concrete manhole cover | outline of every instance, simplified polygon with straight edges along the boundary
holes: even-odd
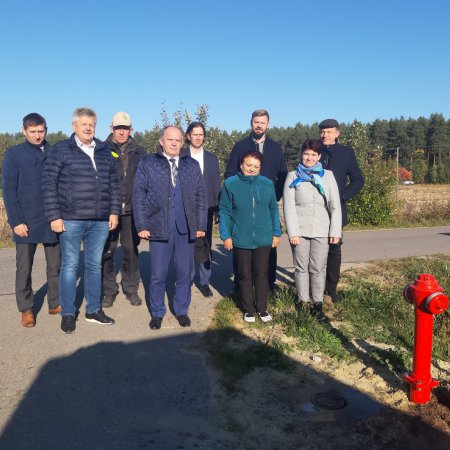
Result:
[[[345,407],[347,403],[345,399],[341,396],[333,393],[321,392],[323,393],[317,393],[313,394],[310,398],[313,405],[319,408],[323,409],[332,410],[336,410],[341,409]]]

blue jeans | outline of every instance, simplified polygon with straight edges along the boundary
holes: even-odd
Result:
[[[109,231],[108,221],[86,220],[64,220],[65,232],[61,233],[60,238],[61,257],[60,282],[60,304],[62,309],[61,315],[76,315],[76,288],[80,254],[80,245],[83,241],[84,257],[84,295],[86,299],[86,312],[90,314],[98,311],[101,307],[102,275],[101,267],[103,250]]]

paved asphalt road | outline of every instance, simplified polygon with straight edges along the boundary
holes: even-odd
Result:
[[[42,248],[37,251],[33,280],[39,310],[36,327],[31,329],[21,328],[14,295],[15,249],[0,249],[1,284],[0,295],[2,306],[0,322],[0,449],[109,449],[148,448],[161,449],[184,448],[240,448],[235,434],[225,431],[215,400],[215,385],[202,353],[197,350],[213,309],[222,295],[231,288],[231,258],[217,239],[215,243],[212,287],[215,294],[213,299],[205,300],[195,287],[190,311],[193,326],[183,330],[171,314],[167,314],[159,331],[148,329],[149,315],[145,306],[131,307],[121,294],[113,307],[107,311],[117,322],[112,326],[101,326],[85,322],[83,305],[75,334],[66,336],[59,331],[60,317],[48,316],[45,298],[45,274]],[[344,236],[343,263],[402,257],[450,253],[450,227],[348,232]],[[278,259],[280,280],[291,280],[292,261],[287,237],[283,236]],[[148,282],[149,258],[147,243],[142,243],[140,258],[143,283]],[[173,293],[173,283],[169,283],[169,298]],[[139,293],[144,296],[142,284]]]

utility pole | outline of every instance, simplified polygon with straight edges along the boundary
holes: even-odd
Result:
[[[399,182],[399,147],[396,147],[396,171],[397,177],[396,175],[397,180],[396,195],[396,203],[398,202],[398,198]]]

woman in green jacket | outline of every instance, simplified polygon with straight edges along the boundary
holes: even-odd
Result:
[[[231,250],[235,253],[240,284],[244,318],[245,322],[255,322],[255,311],[264,323],[273,320],[267,310],[267,299],[269,291],[268,270],[268,264],[271,248],[278,246],[281,230],[277,201],[273,184],[271,180],[259,174],[263,157],[261,153],[256,151],[250,151],[245,154],[241,161],[241,172],[225,180],[222,190],[220,201],[220,235],[226,250]]]

